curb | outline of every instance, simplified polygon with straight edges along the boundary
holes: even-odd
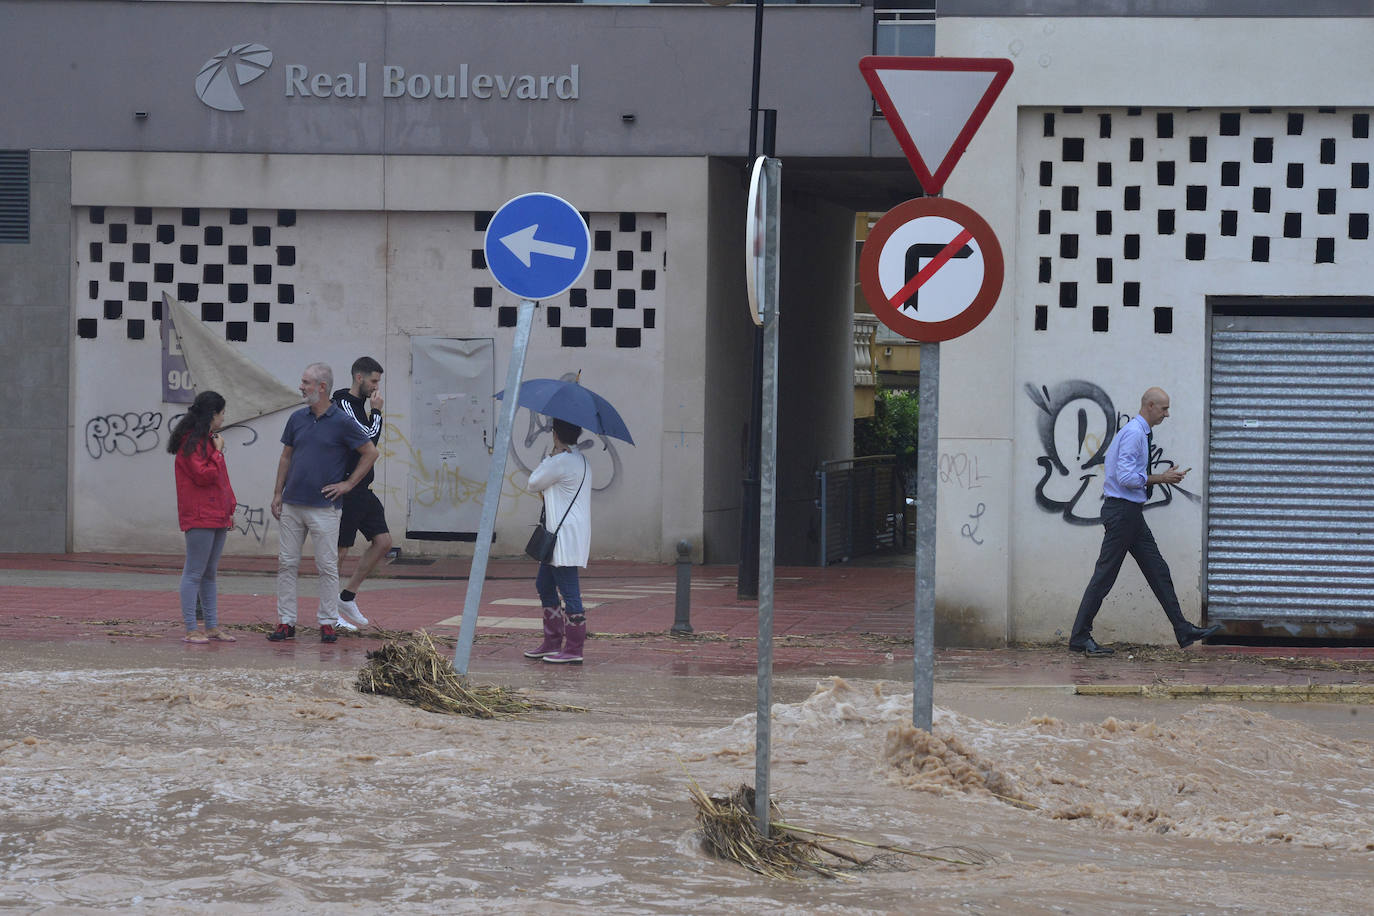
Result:
[[[1184,684],[1180,685],[1075,685],[1074,695],[1118,697],[1142,697],[1154,699],[1199,698],[1222,700],[1263,700],[1279,702],[1302,702],[1315,701],[1374,704],[1374,685],[1211,685]]]

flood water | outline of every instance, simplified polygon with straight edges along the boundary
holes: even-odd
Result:
[[[1197,703],[1075,696],[1065,690],[937,683],[934,737],[911,730],[910,685],[892,681],[778,677],[774,690],[772,793],[786,821],[819,831],[912,848],[972,846],[993,858],[977,868],[910,860],[854,873],[846,880],[764,878],[703,854],[696,837],[689,779],[719,795],[754,777],[753,678],[697,678],[532,665],[473,675],[590,710],[584,713],[541,713],[520,721],[483,721],[432,714],[353,689],[356,668],[299,656],[102,643],[85,646],[0,645],[0,908],[16,912],[80,913],[132,908],[158,912],[661,913],[1041,913],[1369,912],[1374,876],[1374,714],[1368,706]]]

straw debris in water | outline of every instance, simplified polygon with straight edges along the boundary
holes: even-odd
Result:
[[[437,652],[429,634],[422,630],[404,639],[388,642],[367,654],[368,661],[358,675],[357,688],[362,692],[393,696],[427,711],[486,719],[511,718],[537,711],[586,711],[582,708],[527,697],[510,688],[470,684],[456,672],[450,659]]]
[[[755,794],[753,787],[743,784],[727,797],[709,796],[693,781],[690,790],[697,809],[696,819],[707,851],[720,858],[737,863],[754,872],[772,877],[791,878],[801,871],[809,871],[829,877],[838,877],[840,873],[827,866],[813,843],[781,830],[770,829],[770,836],[764,837],[760,831],[754,812]],[[770,802],[770,825],[778,807]]]
[[[752,786],[742,785],[727,797],[709,796],[692,780],[690,791],[697,810],[696,818],[706,850],[717,857],[737,863],[754,872],[772,877],[792,879],[805,871],[834,879],[848,877],[844,872],[882,867],[899,868],[903,856],[956,865],[973,866],[990,864],[995,858],[982,850],[956,846],[917,850],[886,844],[873,843],[781,823],[774,818],[779,808],[770,800],[769,837],[762,836],[754,813],[755,792]],[[869,858],[797,835],[798,833],[882,851]]]

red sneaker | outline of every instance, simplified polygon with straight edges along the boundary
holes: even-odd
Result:
[[[281,641],[294,639],[296,634],[294,625],[283,624],[279,624],[275,631],[267,636],[268,640],[273,641]]]

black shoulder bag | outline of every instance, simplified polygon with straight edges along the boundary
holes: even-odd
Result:
[[[539,523],[535,527],[525,548],[525,552],[527,556],[542,563],[551,563],[552,556],[556,545],[558,532],[579,495],[587,474],[587,463],[584,455],[584,475],[574,496],[564,513],[557,527],[551,532],[547,530],[545,512],[542,507]]]

